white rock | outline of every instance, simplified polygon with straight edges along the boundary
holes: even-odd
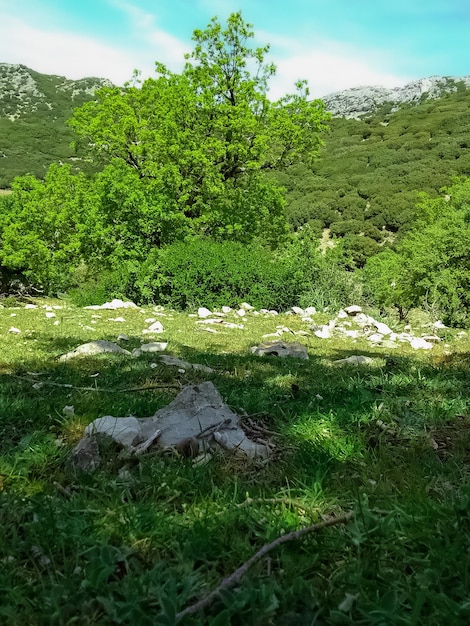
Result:
[[[446,327],[446,325],[440,320],[436,320],[438,321],[434,322],[433,327],[437,329],[445,329]]]
[[[305,309],[305,314],[308,316],[317,314],[316,313],[316,308],[312,306],[310,306]]]
[[[240,304],[240,309],[243,309],[247,311],[251,311],[255,309],[254,308],[251,304],[244,302]]]
[[[123,341],[129,341],[129,336],[125,334],[119,334],[117,338],[118,340]]]
[[[122,317],[117,317],[115,318],[108,318],[108,321],[122,323],[126,322],[126,320]]]
[[[24,308],[27,309],[34,309],[38,308],[37,305],[31,304],[26,304]]]
[[[302,308],[295,306],[293,306],[291,310],[292,310],[292,312],[300,316],[303,316],[307,313]]]
[[[348,314],[342,309],[338,312],[337,317],[339,319],[344,319],[348,317]]]
[[[122,348],[118,345],[112,342],[104,340],[97,340],[79,346],[74,350],[61,356],[58,361],[66,361],[72,358],[83,356],[92,356],[105,353],[113,353],[125,355],[130,355],[130,352]]]
[[[440,343],[441,339],[436,335],[427,335],[422,337],[423,340],[436,344],[436,343]]]
[[[314,331],[314,335],[319,338],[324,339],[328,339],[331,337],[331,333],[330,328],[326,325],[325,325],[321,327],[323,328]]]
[[[213,314],[212,313],[208,308],[204,307],[199,307],[197,313],[200,318],[206,318],[211,316]]]
[[[21,332],[21,330],[13,326],[9,328],[9,333],[16,334],[22,333]]]
[[[230,313],[232,310],[232,308],[228,306],[222,306],[222,312],[226,314]]]
[[[101,305],[93,305],[84,307],[84,309],[94,310],[105,309],[114,310],[120,308],[138,308],[136,304],[130,301],[123,301],[119,299],[114,299],[110,302],[107,302]]]
[[[152,342],[150,343],[143,344],[138,348],[134,349],[132,352],[132,357],[137,357],[144,353],[148,353],[161,352],[167,349],[168,343],[166,342]]]
[[[147,318],[143,321],[146,323],[150,324],[156,321],[156,318],[154,317],[149,317],[151,318]]]
[[[267,356],[290,357],[308,360],[308,355],[306,346],[297,342],[292,342],[275,341],[271,342],[267,342],[251,348],[251,353],[260,356]]]
[[[236,311],[236,314],[240,317],[244,317],[246,313],[246,311],[244,309],[240,308],[240,309]]]
[[[359,331],[355,330],[348,330],[343,328],[339,328],[340,332],[345,336],[353,339],[357,339],[359,335]]]
[[[87,426],[84,432],[85,436],[91,436],[98,433],[106,434],[110,436],[116,441],[125,446],[132,446],[136,440],[141,439],[141,425],[137,418],[131,416],[127,417],[118,418],[111,416],[104,416],[95,420]]]
[[[147,328],[148,332],[155,333],[159,334],[164,332],[164,329],[162,323],[159,321],[155,321],[148,329]]]
[[[360,306],[356,305],[352,305],[350,306],[345,308],[344,311],[350,316],[354,316],[362,312],[362,308]]]
[[[214,372],[213,368],[197,363],[193,364],[182,360],[176,357],[169,355],[162,355],[160,358],[161,362],[162,362],[166,365],[179,367],[184,373],[186,369],[193,369],[204,372],[209,374]]]
[[[373,359],[369,357],[361,355],[355,355],[342,359],[333,361],[334,364],[346,364],[357,365],[370,364]]]
[[[373,333],[367,337],[367,340],[372,343],[381,343],[384,337],[382,334],[378,333]]]
[[[374,325],[378,332],[379,333],[383,335],[391,335],[393,331],[384,323],[380,322],[374,320]]]
[[[410,339],[410,344],[413,349],[432,349],[433,345],[433,344],[429,342],[422,338],[415,338],[417,337]]]

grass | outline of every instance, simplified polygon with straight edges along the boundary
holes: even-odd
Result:
[[[243,625],[339,624],[415,625],[468,624],[470,617],[470,421],[468,387],[470,341],[448,329],[444,341],[428,352],[403,347],[390,352],[357,341],[291,336],[308,346],[310,361],[254,357],[248,349],[280,324],[296,330],[309,327],[295,316],[268,317],[248,315],[244,330],[218,328],[217,335],[203,331],[188,314],[168,311],[160,318],[153,309],[111,311],[78,309],[64,301],[38,301],[39,305],[59,308],[27,310],[22,303],[0,309],[0,623],[15,625],[109,624],[170,625],[178,612],[204,595],[264,545],[280,535],[320,521],[323,516],[354,510],[354,519],[346,527],[331,527],[297,542],[287,543],[251,569],[237,588],[225,592],[204,614],[186,618],[183,624]],[[120,332],[130,336],[124,347],[139,347],[149,316],[161,319],[166,332],[154,338],[169,340],[168,353],[215,369],[209,377],[235,412],[247,414],[278,434],[273,460],[261,466],[216,457],[203,467],[173,453],[152,452],[135,460],[109,445],[102,466],[92,474],[80,474],[70,465],[70,452],[88,423],[100,415],[148,416],[171,401],[177,391],[171,387],[127,394],[105,391],[157,383],[186,385],[208,379],[207,374],[159,365],[155,354],[135,358],[103,356],[59,363],[58,356],[91,339],[116,339]],[[370,366],[334,366],[333,360],[361,353],[375,358]],[[48,383],[96,388],[100,391],[84,391]],[[64,406],[74,406],[74,415],[63,415]],[[22,333],[8,332],[13,325]],[[109,321],[122,316],[126,322]]]

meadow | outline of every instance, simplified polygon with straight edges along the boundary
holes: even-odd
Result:
[[[430,350],[414,350],[406,343],[393,350],[374,346],[362,339],[341,338],[319,339],[299,316],[247,313],[242,329],[218,327],[211,333],[187,313],[146,307],[113,311],[78,308],[66,300],[33,300],[36,309],[10,298],[0,310],[0,623],[9,625],[118,624],[161,625],[175,624],[248,625],[334,624],[397,625],[467,624],[470,617],[470,492],[469,335],[456,329],[439,329],[441,341]],[[203,465],[172,450],[153,449],[137,458],[109,443],[102,452],[102,464],[93,472],[78,471],[71,462],[71,452],[91,420],[104,415],[148,417],[169,403],[185,385],[211,380],[231,408],[249,424],[266,432],[274,448],[267,462],[250,462],[231,456],[215,456]],[[211,367],[214,374],[163,365],[156,354],[144,354],[137,358],[107,354],[61,362],[59,356],[94,338],[115,341],[120,333],[129,337],[119,343],[130,350],[153,338],[143,333],[152,317],[161,321],[165,331],[152,339],[169,341],[166,353]],[[207,595],[266,544],[294,531],[349,515],[349,519],[277,546],[251,567],[235,585],[218,593],[204,610],[188,615],[181,612]],[[282,341],[299,341],[308,348],[309,360],[254,356],[249,350],[280,325],[308,335],[282,334]],[[409,320],[415,334],[429,332],[432,320],[415,311]],[[337,365],[332,361],[360,354],[373,358],[367,365]],[[326,323],[336,311],[315,314],[314,324]],[[404,326],[391,317],[384,320],[397,331]]]

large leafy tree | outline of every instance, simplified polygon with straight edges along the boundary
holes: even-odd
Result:
[[[91,158],[102,163],[111,174],[121,172],[123,165],[134,172],[135,179],[153,190],[159,210],[155,212],[166,225],[157,244],[166,243],[164,232],[170,238],[181,235],[183,224],[188,231],[247,241],[259,236],[274,243],[285,231],[284,194],[269,172],[282,170],[301,160],[307,164],[317,155],[328,116],[321,101],[308,99],[308,87],[304,81],[297,82],[295,93],[272,103],[268,96],[269,80],[275,73],[275,67],[265,61],[270,46],[256,47],[249,46],[254,36],[251,25],[244,22],[241,13],[233,13],[224,28],[215,17],[205,30],[195,30],[193,37],[195,48],[186,58],[186,64],[181,74],[173,73],[160,63],[156,64],[157,77],[140,82],[137,73],[132,83],[123,88],[106,88],[100,91],[96,100],[77,109],[71,123]]]

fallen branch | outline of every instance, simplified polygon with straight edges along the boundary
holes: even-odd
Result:
[[[33,383],[40,383],[41,385],[46,385],[81,391],[105,392],[114,393],[123,393],[145,391],[154,389],[167,388],[181,389],[181,385],[165,383],[160,383],[135,387],[120,389],[106,388],[102,388],[90,386],[75,386],[71,384],[63,383],[59,383],[52,381],[45,381],[16,375],[15,378],[27,381]]]
[[[298,540],[308,534],[330,526],[347,523],[352,517],[354,513],[350,512],[341,516],[327,519],[321,522],[287,534],[280,536],[270,543],[263,546],[247,561],[231,574],[222,580],[220,584],[211,592],[197,602],[189,606],[182,611],[176,614],[176,620],[179,621],[183,618],[198,612],[206,608],[211,604],[221,591],[229,589],[235,586],[241,579],[251,566],[260,560],[269,552],[280,545],[293,540]]]

